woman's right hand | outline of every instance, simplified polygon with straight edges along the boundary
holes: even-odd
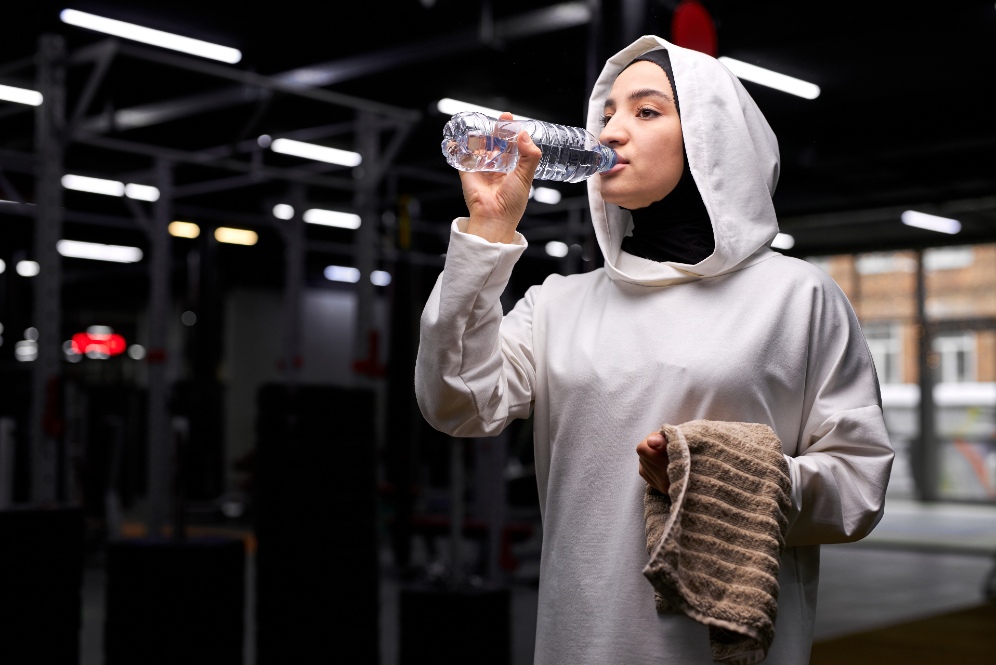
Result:
[[[525,210],[534,174],[542,153],[526,132],[522,130],[517,137],[519,158],[515,169],[508,173],[482,172],[460,172],[465,201],[468,207],[470,219],[467,232],[477,235],[491,242],[511,243],[514,239],[517,226]],[[502,113],[499,120],[512,120],[511,113]]]

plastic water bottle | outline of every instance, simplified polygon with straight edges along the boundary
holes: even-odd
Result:
[[[453,116],[443,129],[442,152],[450,165],[461,171],[509,172],[515,168],[519,156],[516,136],[524,129],[543,152],[534,179],[573,182],[585,180],[593,175],[611,169],[616,163],[618,157],[612,149],[599,143],[595,136],[584,129],[559,125],[533,120],[499,120],[477,112],[463,112]]]

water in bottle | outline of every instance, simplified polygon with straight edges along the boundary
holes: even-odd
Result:
[[[443,131],[442,152],[451,166],[463,171],[509,172],[515,168],[519,157],[516,136],[524,129],[543,152],[535,175],[535,179],[575,182],[587,179],[593,175],[610,169],[616,164],[617,156],[612,149],[599,143],[591,133],[584,129],[559,125],[533,120],[499,120],[474,111],[455,114],[445,126]]]

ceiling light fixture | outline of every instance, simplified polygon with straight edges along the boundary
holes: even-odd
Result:
[[[771,243],[771,248],[788,250],[795,246],[795,239],[792,235],[783,233],[778,233]]]
[[[142,250],[136,247],[111,245],[69,240],[59,240],[56,244],[56,248],[59,254],[68,258],[79,258],[124,263],[132,263],[140,261],[143,256]]]
[[[543,187],[536,187],[532,197],[538,202],[551,205],[559,203],[561,201],[562,195],[559,190]]]
[[[342,228],[354,230],[360,227],[362,220],[360,216],[355,214],[321,209],[308,209],[303,216],[303,221],[307,223],[312,224]]]
[[[40,265],[38,262],[30,260],[20,260],[15,266],[15,270],[17,274],[23,277],[32,277],[37,276],[40,272]]]
[[[196,224],[191,222],[173,221],[168,226],[168,230],[169,234],[175,237],[187,238],[191,239],[196,238],[200,235],[200,227]]]
[[[478,112],[493,118],[497,118],[505,111],[500,111],[495,109],[450,98],[443,98],[437,102],[437,110],[444,115],[453,115],[462,112]],[[513,115],[514,119],[519,120],[525,120],[532,119],[525,116],[519,115]]]
[[[325,268],[324,275],[329,281],[335,281],[349,283],[355,283],[359,281],[360,277],[360,272],[357,268],[353,267],[330,265]]]
[[[723,64],[735,75],[739,78],[750,81],[810,100],[819,97],[820,89],[817,85],[754,65],[723,56],[717,59]]]
[[[961,229],[961,223],[957,220],[946,218],[910,210],[902,212],[901,219],[902,223],[906,225],[942,233],[951,234],[957,234]]]
[[[114,180],[69,174],[62,176],[61,183],[64,188],[72,190],[118,197],[126,196],[132,199],[153,202],[157,201],[161,195],[157,187],[131,183],[127,184]]]
[[[43,97],[41,93],[33,90],[4,85],[0,85],[0,100],[13,102],[33,106],[40,106],[43,102]]]
[[[551,241],[545,244],[545,248],[546,254],[552,257],[559,258],[565,257],[569,252],[569,248],[566,243],[559,241]]]
[[[153,202],[157,201],[160,197],[160,192],[157,187],[130,183],[125,186],[125,196],[132,199]]]
[[[275,152],[349,167],[358,166],[362,161],[362,157],[359,153],[287,139],[279,138],[273,140],[270,144],[270,149]]]
[[[389,272],[381,270],[373,270],[370,275],[370,281],[376,286],[387,287],[391,282],[392,278]]]
[[[64,188],[72,190],[105,195],[119,197],[125,196],[125,186],[122,182],[99,178],[67,174],[62,177],[61,183]]]
[[[247,246],[255,245],[258,241],[258,235],[255,231],[225,227],[218,227],[215,231],[214,236],[217,241],[221,243],[233,244]]]
[[[278,219],[285,220],[289,220],[293,218],[295,210],[290,204],[279,203],[274,206],[272,210],[273,215]]]
[[[133,24],[71,9],[65,9],[60,14],[60,19],[67,24],[135,41],[231,64],[238,63],[242,58],[241,52],[236,49]]]

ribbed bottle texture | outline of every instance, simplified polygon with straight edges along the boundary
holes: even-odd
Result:
[[[543,153],[535,175],[535,179],[569,182],[577,182],[614,167],[617,157],[612,149],[599,143],[597,139],[585,129],[559,125],[533,120],[498,120],[479,113],[468,112],[455,114],[445,126],[443,131],[442,152],[451,166],[463,171],[509,172],[515,168],[519,157],[516,136],[524,129]]]

